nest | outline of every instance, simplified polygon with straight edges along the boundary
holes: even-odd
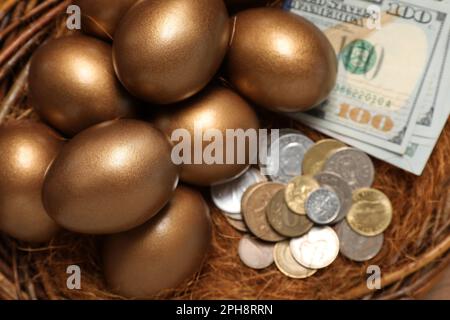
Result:
[[[208,258],[199,272],[177,289],[164,292],[154,298],[197,299],[333,299],[337,298],[352,299],[358,298],[373,299],[408,298],[420,296],[437,278],[450,261],[450,180],[448,175],[450,147],[450,122],[448,122],[430,161],[421,177],[414,176],[380,161],[375,161],[377,172],[374,187],[386,193],[393,201],[394,215],[392,224],[385,234],[385,243],[381,253],[368,263],[354,263],[340,256],[334,264],[305,280],[293,280],[282,275],[274,266],[262,271],[251,270],[242,265],[237,254],[237,244],[242,235],[229,226],[225,219],[210,202],[214,227],[213,243]],[[104,282],[99,254],[100,237],[64,233],[45,246],[37,248],[0,234],[0,299],[118,299],[122,298],[109,292]],[[33,51],[48,38],[58,36],[64,32],[64,13],[70,1],[52,0],[3,0],[0,7],[0,122],[5,122],[13,119],[38,118],[27,103],[27,82],[28,62]],[[314,139],[320,139],[321,135],[282,117],[274,120],[272,115],[267,118],[263,112],[262,119],[268,119],[265,125],[276,127],[295,127]],[[67,290],[67,266],[76,264],[82,268],[82,290]],[[382,272],[382,289],[373,291],[366,287],[368,265],[379,265]],[[208,189],[202,193],[209,199]]]

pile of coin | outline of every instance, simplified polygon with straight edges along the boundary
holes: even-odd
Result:
[[[291,129],[280,130],[279,138],[269,146],[267,167],[269,174],[268,178],[255,168],[251,168],[239,178],[225,184],[213,186],[211,192],[213,201],[225,216],[230,225],[245,234],[239,244],[238,252],[243,264],[255,269],[264,269],[274,263],[283,274],[292,278],[305,278],[314,274],[317,270],[330,266],[340,253],[351,260],[360,262],[372,259],[381,251],[384,240],[383,233],[391,223],[393,210],[390,200],[381,191],[371,188],[374,178],[374,167],[370,158],[362,151],[348,147],[340,141],[326,139],[315,143],[299,132]]]

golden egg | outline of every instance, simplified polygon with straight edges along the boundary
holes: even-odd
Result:
[[[125,231],[140,225],[155,215],[170,199],[178,181],[178,168],[171,162],[171,146],[166,137],[152,126],[144,122],[136,120],[117,120],[103,123],[92,127],[75,136],[70,142],[65,145],[49,170],[43,187],[43,200],[48,213],[62,226],[71,231],[89,234],[106,234]]]
[[[51,40],[36,51],[32,59],[30,68],[29,87],[31,103],[41,117],[54,127],[66,134],[71,136],[95,124],[105,121],[119,118],[132,116],[134,112],[134,102],[120,84],[115,75],[111,55],[111,46],[99,40],[81,35],[76,35]]]
[[[58,134],[45,125],[29,121],[14,121],[0,126],[0,230],[17,239],[29,242],[47,242],[56,234],[59,228],[56,224],[47,214],[42,203],[41,194],[46,171],[60,150],[64,142]]]
[[[258,8],[240,12],[236,15],[234,23],[234,33],[227,59],[227,70],[229,79],[239,92],[252,101],[261,106],[271,110],[285,112],[295,112],[308,110],[324,101],[334,87],[337,74],[337,61],[335,52],[325,35],[314,25],[301,17],[289,12],[274,8]]]
[[[199,92],[213,77],[221,64],[228,46],[230,31],[230,24],[226,8],[222,0],[179,0],[151,1],[147,0],[139,3],[132,7],[121,21],[115,35],[113,52],[114,62],[117,74],[124,85],[132,94],[147,101],[158,104],[169,104],[183,100]]]
[[[82,29],[85,33],[105,39],[112,40],[117,26],[121,19],[126,13],[138,0],[75,0],[73,4],[77,5],[80,7],[82,15]]]
[[[132,298],[149,298],[165,289],[171,289],[176,287],[199,270],[210,245],[212,232],[212,227],[208,207],[200,193],[186,187],[178,187],[173,198],[165,208],[153,219],[140,227],[127,232],[107,237],[104,242],[103,251],[103,257],[104,273],[108,284],[111,289],[121,295]]]
[[[182,157],[183,162],[181,172],[181,180],[196,185],[206,186],[222,182],[234,178],[242,173],[248,168],[250,159],[249,144],[245,144],[245,149],[238,150],[238,143],[235,143],[235,150],[226,149],[226,129],[241,129],[245,130],[252,129],[259,130],[259,121],[255,112],[247,102],[231,90],[219,87],[210,87],[200,94],[158,115],[155,120],[155,125],[167,135],[175,145],[180,145],[180,152],[174,151],[173,154],[183,156],[182,147],[187,146],[186,139],[189,135],[190,153],[190,159]],[[204,155],[209,155],[206,148],[213,142],[206,139],[207,134],[214,134],[213,130],[218,130],[222,144],[222,157],[218,157],[217,162],[213,164],[206,162]],[[201,156],[200,163],[195,164],[195,150],[200,144],[199,152]],[[226,155],[231,151],[235,153],[232,163],[227,162]],[[245,160],[243,164],[238,164],[238,153],[245,154]],[[183,138],[175,137],[178,131]],[[201,138],[201,143],[196,143],[197,139]],[[186,131],[185,136],[181,130]]]

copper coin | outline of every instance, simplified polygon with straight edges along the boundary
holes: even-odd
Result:
[[[346,257],[350,259],[358,262],[362,262],[367,261],[375,257],[381,250],[383,245],[384,239],[383,233],[373,237],[369,237],[363,236],[355,232],[348,224],[345,220],[335,226],[335,230],[338,236],[340,244],[340,252]]]
[[[267,208],[266,212],[268,220],[270,224],[276,231],[282,235],[289,237],[297,237],[302,235],[309,231],[313,226],[313,222],[304,215],[299,215],[290,210],[285,201],[285,193],[284,189],[277,192],[270,202]]]
[[[266,209],[273,196],[279,191],[284,189],[284,185],[279,183],[269,182],[264,182],[251,189],[244,195],[242,204],[243,216],[248,228],[254,235],[263,240],[273,242],[282,241],[285,238],[274,230],[269,223],[266,214]]]
[[[244,208],[244,206],[248,201],[249,196],[252,194],[254,189],[260,185],[267,182],[258,182],[260,183],[256,183],[248,187],[242,196],[241,201],[241,215]]]
[[[251,195],[254,189],[264,182],[259,182],[247,188],[247,189],[244,193],[241,199],[241,210],[242,210],[243,210],[244,206],[244,204],[248,202],[248,198],[250,194]],[[234,217],[230,216],[228,217],[232,218]],[[242,215],[242,211],[241,211],[241,217]]]

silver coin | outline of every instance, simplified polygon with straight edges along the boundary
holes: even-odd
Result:
[[[225,216],[228,223],[230,225],[235,229],[242,232],[249,232],[249,231],[244,221],[242,220],[238,220],[231,218],[227,216]]]
[[[303,135],[301,131],[291,128],[280,128],[282,129],[278,129],[279,133],[279,137],[289,134],[298,134]]]
[[[241,212],[237,214],[235,213],[231,213],[221,210],[220,209],[220,213],[225,216],[226,219],[230,219],[238,221],[243,221],[244,219]]]
[[[228,216],[232,216],[236,219],[242,220],[241,211],[241,199],[247,188],[259,182],[267,181],[266,177],[260,173],[260,171],[254,168],[251,168],[238,178],[229,182],[222,184],[211,186],[211,194],[214,204],[221,210],[226,212]]]
[[[348,224],[345,220],[335,226],[338,237],[340,241],[340,250],[341,254],[350,259],[358,262],[362,262],[367,261],[375,257],[381,250],[383,246],[384,240],[384,235],[382,234],[373,237],[369,237],[363,236],[355,232]]]
[[[267,167],[271,180],[276,182],[287,183],[295,177],[301,175],[302,171],[302,164],[304,156],[308,149],[314,145],[313,141],[307,137],[299,133],[288,133],[280,136],[272,145],[271,143],[268,158],[268,162]]]
[[[280,137],[290,134],[298,134],[303,135],[301,131],[291,128],[287,128],[275,129],[275,128],[271,130],[271,132],[274,130],[278,130],[278,137],[277,141]],[[271,140],[269,138],[268,141],[268,147],[270,147]],[[270,151],[270,148],[267,150]]]
[[[305,210],[308,217],[315,223],[325,225],[333,222],[337,218],[340,211],[341,206],[339,198],[337,194],[331,188],[327,187],[322,187],[310,193],[306,200],[305,205]]]
[[[367,154],[354,148],[345,147],[337,150],[327,159],[323,167],[323,171],[334,173],[338,175],[346,181],[353,191],[358,189],[371,187],[373,183],[375,171],[373,163]]]
[[[263,269],[269,267],[274,261],[273,250],[274,252],[274,244],[269,243],[258,240],[246,234],[239,242],[238,253],[241,260],[245,265],[253,269]]]
[[[283,128],[281,129],[271,129],[274,130],[278,130],[278,138],[273,141],[272,142],[270,135],[267,139],[267,156],[266,163],[259,163],[260,167],[267,167],[270,165],[270,161],[268,160],[270,157],[271,151],[271,147],[274,143],[278,143],[279,138],[285,135],[290,134],[298,134],[302,135],[303,134],[299,131],[295,129],[289,128]]]
[[[352,205],[352,190],[346,181],[339,176],[335,174],[326,172],[322,172],[314,176],[317,182],[322,186],[330,186],[337,195],[340,201],[340,209],[338,215],[334,221],[331,222],[335,223],[341,221],[345,218],[350,209]]]
[[[305,267],[311,269],[319,269],[327,267],[334,262],[338,255],[339,251],[339,240],[335,231],[329,227],[313,227],[308,233],[303,236],[298,238],[294,238],[290,240],[290,246],[291,252],[296,261]]]

